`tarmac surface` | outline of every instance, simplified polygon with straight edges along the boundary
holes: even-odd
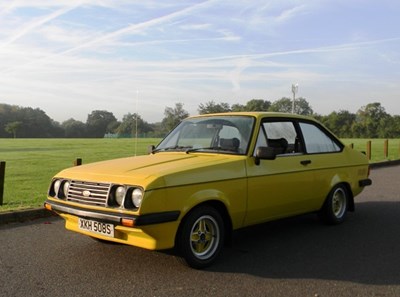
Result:
[[[232,246],[224,248],[222,255],[213,266],[201,271],[188,268],[173,251],[154,252],[125,245],[105,244],[64,228],[64,220],[57,217],[40,218],[30,221],[0,225],[0,295],[18,297],[115,296],[221,296],[328,297],[400,297],[400,220],[400,185],[398,181],[400,165],[373,169],[370,176],[374,183],[356,197],[356,212],[348,214],[346,222],[337,226],[322,225],[315,214],[311,214],[268,223],[239,230],[234,233]]]

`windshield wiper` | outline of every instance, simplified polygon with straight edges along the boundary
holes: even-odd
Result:
[[[219,147],[200,147],[198,148],[190,148],[185,151],[188,155],[188,153],[193,152],[204,150],[218,150],[216,151],[223,150]]]
[[[161,148],[154,149],[151,153],[153,154],[161,151],[180,150],[190,149],[193,147],[191,146],[181,146],[175,145],[177,146],[173,146]]]

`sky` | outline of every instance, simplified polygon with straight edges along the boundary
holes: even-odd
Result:
[[[326,115],[334,111],[347,110],[354,113],[368,103],[379,102],[389,114],[400,115],[400,2],[396,0],[228,0],[159,0],[0,0],[0,103],[43,109],[54,120],[61,122],[71,118],[85,122],[88,114],[95,110],[111,111],[120,121],[126,113],[137,113],[146,121],[151,123],[161,121],[166,107],[174,107],[176,103],[183,103],[183,108],[193,115],[198,113],[199,104],[212,101],[216,103],[243,104],[252,99],[277,100],[283,97],[293,98],[292,84],[299,84],[296,96],[305,98],[316,113]]]

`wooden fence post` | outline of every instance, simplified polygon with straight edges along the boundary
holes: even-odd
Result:
[[[389,144],[389,140],[387,139],[385,139],[384,144],[384,158],[387,159],[388,159],[388,149],[389,145],[387,144]]]
[[[369,141],[367,143],[367,156],[368,160],[371,160],[371,143],[373,142]]]
[[[3,204],[4,184],[5,178],[5,169],[6,163],[5,161],[1,161],[0,164],[0,206],[4,205]]]
[[[77,158],[74,162],[74,166],[78,166],[82,165],[82,158]]]

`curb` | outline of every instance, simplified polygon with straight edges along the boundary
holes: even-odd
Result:
[[[370,164],[370,168],[373,169],[385,167],[392,166],[400,165],[400,160],[392,160],[390,161],[385,161],[381,162],[373,163]]]
[[[56,214],[44,208],[39,208],[35,209],[28,209],[24,210],[10,211],[2,213],[0,211],[0,225],[17,222],[23,222],[37,219],[42,218],[57,216]],[[400,165],[400,160],[394,160],[392,161],[387,161],[375,163],[371,163],[370,166],[371,169],[377,169],[385,167],[392,166]]]
[[[44,208],[39,208],[35,209],[30,209],[11,211],[4,212],[0,213],[0,225],[17,222],[23,222],[27,221],[54,216],[56,215],[50,211],[49,211]]]

